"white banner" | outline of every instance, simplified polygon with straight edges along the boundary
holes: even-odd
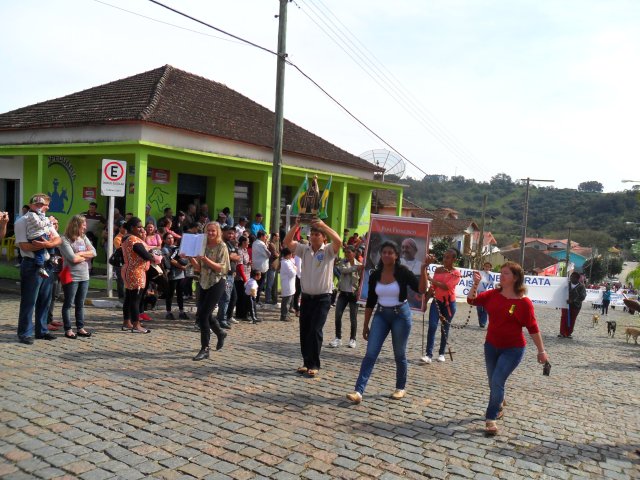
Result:
[[[587,289],[587,296],[585,300],[585,302],[593,303],[597,304],[601,304],[604,290],[596,289]]]
[[[533,302],[534,306],[540,306],[554,308],[566,308],[568,295],[568,279],[564,277],[538,276],[531,276],[527,275],[525,278],[525,286],[527,290],[526,296]],[[472,270],[464,268],[457,268],[460,272],[462,276],[456,290],[456,296],[465,298],[473,285]],[[500,280],[500,273],[490,272],[484,272],[485,278],[481,283],[481,289],[486,290],[493,289]],[[429,271],[432,276],[438,265],[429,265]]]

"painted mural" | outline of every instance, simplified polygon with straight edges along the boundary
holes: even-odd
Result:
[[[48,178],[51,179],[51,190],[46,193],[51,198],[49,212],[66,214],[70,214],[74,201],[74,181],[76,177],[76,173],[73,166],[66,157],[54,156],[48,157]]]

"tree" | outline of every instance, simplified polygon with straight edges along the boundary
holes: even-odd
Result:
[[[620,274],[622,270],[623,264],[623,259],[619,257],[612,257],[609,259],[607,271],[609,277],[614,277]]]
[[[603,191],[603,186],[600,182],[596,181],[586,181],[588,182],[583,182],[578,185],[578,191],[585,192],[602,193]]]
[[[490,184],[493,185],[499,185],[503,186],[512,185],[512,182],[513,183],[511,178],[508,174],[504,173],[500,173],[490,178]]]
[[[444,254],[452,245],[453,237],[444,237],[441,239],[437,240],[432,243],[432,253],[436,258],[439,263],[442,263]]]
[[[587,276],[589,283],[599,283],[605,278],[606,274],[605,264],[601,256],[597,256],[589,259],[584,263],[582,269],[583,273]]]

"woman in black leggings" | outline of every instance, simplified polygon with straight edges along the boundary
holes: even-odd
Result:
[[[197,316],[201,337],[201,349],[192,360],[197,361],[209,358],[210,331],[213,330],[218,339],[216,350],[222,348],[226,334],[216,319],[212,314],[215,307],[218,303],[225,289],[227,272],[231,269],[227,246],[223,241],[220,226],[217,222],[209,222],[205,227],[205,232],[207,236],[207,241],[204,255],[191,258],[191,262],[195,269],[200,271],[200,279],[199,283],[200,289]]]

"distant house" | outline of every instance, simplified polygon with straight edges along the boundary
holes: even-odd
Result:
[[[527,238],[525,241],[526,246],[543,252],[559,260],[566,260],[566,251],[568,239]],[[579,273],[581,272],[584,264],[591,255],[592,248],[582,247],[576,241],[571,241],[570,257],[569,261]]]
[[[554,276],[558,274],[559,263],[558,259],[551,256],[535,248],[529,247],[525,247],[525,259],[523,267],[525,274],[532,275],[541,275]],[[512,248],[510,249],[503,249],[490,255],[488,260],[494,265],[500,265],[508,261],[520,262],[520,248]]]

